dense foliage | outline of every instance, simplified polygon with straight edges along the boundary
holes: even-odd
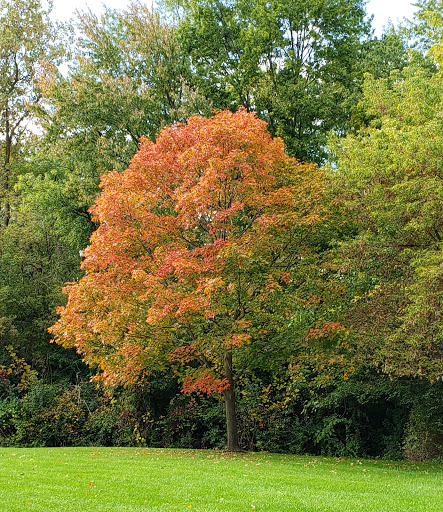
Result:
[[[400,30],[392,27],[380,38],[373,37],[363,1],[165,0],[159,12],[134,1],[125,12],[107,9],[101,18],[89,12],[79,13],[74,28],[53,23],[39,0],[1,1],[0,12],[0,444],[8,445],[148,444],[157,446],[210,447],[337,455],[401,457],[418,460],[443,457],[442,332],[443,280],[441,250],[443,233],[442,104],[443,6],[441,0],[418,0],[416,17]],[[67,349],[50,342],[49,326]],[[113,386],[89,381],[101,375]],[[69,301],[61,293],[67,282]]]
[[[369,23],[364,19],[365,13],[362,0],[233,0],[204,1],[200,0],[171,0],[171,4],[176,6],[179,36],[195,70],[194,81],[202,92],[212,100],[215,108],[237,108],[238,104],[255,110],[268,122],[271,134],[283,137],[288,153],[302,160],[321,162],[325,155],[326,134],[331,128],[343,132],[347,131],[351,108],[357,101],[359,85],[363,70],[359,63],[365,40],[369,35]]]
[[[104,378],[112,383],[130,383],[149,376],[150,368],[164,367],[166,357],[189,368],[183,386],[183,391],[222,392],[227,407],[228,449],[239,449],[235,424],[236,352],[247,346],[250,359],[256,350],[272,350],[273,338],[282,333],[291,321],[291,303],[302,300],[298,292],[306,280],[305,261],[310,259],[305,237],[323,218],[321,173],[314,167],[286,157],[281,140],[271,138],[263,121],[243,110],[233,113],[221,112],[211,118],[191,117],[185,125],[176,124],[161,131],[155,144],[146,141],[123,174],[110,172],[102,181],[102,192],[91,211],[99,227],[91,239],[82,267],[87,272],[80,282],[67,288],[68,305],[60,310],[61,320],[51,329],[56,341],[68,347],[75,347],[89,364],[99,364]]]

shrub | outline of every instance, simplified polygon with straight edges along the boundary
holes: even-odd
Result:
[[[420,401],[416,403],[411,411],[406,430],[404,445],[404,455],[407,460],[419,462],[434,460],[443,458],[443,382],[439,382],[428,386],[421,395]]]

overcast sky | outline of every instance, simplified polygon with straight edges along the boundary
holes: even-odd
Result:
[[[383,26],[387,24],[390,18],[397,26],[397,20],[404,17],[411,18],[414,11],[414,8],[409,0],[369,0],[367,7],[368,14],[374,14],[374,26],[377,36],[381,34]],[[66,20],[73,16],[75,10],[83,10],[88,6],[94,12],[98,14],[102,9],[103,3],[112,8],[123,8],[130,2],[127,0],[107,0],[103,2],[102,0],[54,0],[55,9],[53,15],[60,20]],[[152,3],[152,0],[147,0],[147,3]]]

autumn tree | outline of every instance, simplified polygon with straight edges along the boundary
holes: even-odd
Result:
[[[283,333],[288,327],[298,291],[307,278],[303,270],[309,252],[305,240],[325,213],[320,200],[323,193],[321,173],[313,167],[286,156],[281,139],[273,139],[266,131],[266,123],[242,109],[235,113],[221,112],[211,118],[191,117],[186,124],[176,124],[162,130],[155,144],[146,140],[124,173],[112,172],[102,178],[102,192],[91,211],[99,227],[92,237],[83,264],[85,275],[80,281],[67,285],[68,304],[59,309],[60,320],[50,329],[56,342],[66,347],[75,347],[87,363],[100,367],[100,377],[111,384],[126,384],[146,378],[156,369],[171,365],[182,378],[184,392],[222,393],[225,402],[229,450],[239,450],[235,405],[235,384],[238,373],[253,361],[245,361],[244,354],[255,345],[264,353],[273,342],[268,333]]]

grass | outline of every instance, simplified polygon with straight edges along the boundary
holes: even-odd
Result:
[[[86,512],[135,511],[177,512],[182,511],[209,512],[240,512],[244,511],[289,512],[325,511],[330,512],[364,511],[409,512],[443,512],[443,464],[410,464],[398,462],[337,459],[260,453],[236,454],[202,451],[125,448],[92,448],[48,448],[24,449],[0,448],[0,512],[42,511]]]

